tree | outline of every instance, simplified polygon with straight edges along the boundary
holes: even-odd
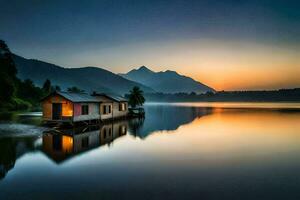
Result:
[[[2,40],[0,40],[0,59],[1,65],[0,63],[1,69],[1,71],[5,73],[10,77],[16,79],[17,70],[15,66],[15,64],[12,57],[12,54],[5,42]]]
[[[41,98],[42,98],[43,94],[43,90],[40,88],[35,86],[33,82],[29,79],[27,79],[25,80],[20,82],[18,91],[18,95],[17,96],[22,99],[28,101],[33,104],[34,104],[38,103]]]
[[[2,105],[10,102],[14,96],[16,92],[16,86],[17,76],[16,78],[17,70],[15,64],[13,60],[12,55],[8,47],[4,41],[0,39],[0,64],[1,68],[0,73],[0,102]]]
[[[4,104],[9,102],[13,97],[15,93],[16,87],[15,89],[15,85],[12,79],[4,74],[5,73],[0,72],[0,104]]]
[[[51,89],[54,91],[61,91],[61,90],[60,86],[56,85]]]
[[[51,81],[49,79],[45,79],[47,80],[45,81],[42,88],[45,93],[48,94],[50,93],[52,88],[51,85]]]
[[[144,95],[143,97],[143,92],[139,87],[135,86],[130,92],[129,96],[128,94],[129,100],[129,102],[128,102],[131,107],[134,108],[137,106],[142,106],[144,104],[145,100]]]
[[[81,93],[85,91],[78,88],[75,86],[72,87],[68,88],[67,90],[68,92],[77,93]]]
[[[17,78],[17,70],[13,59],[13,55],[4,41],[0,39],[0,68],[1,66],[0,73],[0,110],[14,110],[27,109],[33,106],[37,107],[39,106],[39,102],[43,95],[44,95],[44,91],[40,88],[35,86],[31,80],[27,80],[23,81]]]

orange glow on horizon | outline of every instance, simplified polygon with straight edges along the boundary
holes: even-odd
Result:
[[[253,70],[250,69],[246,70],[236,70],[236,72],[220,74],[210,75],[214,77],[212,78],[200,76],[200,77],[189,74],[188,75],[201,82],[209,86],[213,87],[216,91],[227,90],[261,90],[265,89],[270,90],[275,89],[290,88],[299,87],[300,85],[299,77],[300,73],[300,70],[285,70],[286,69],[269,72],[271,71]]]
[[[85,54],[83,62],[93,65],[90,61],[95,61],[94,65],[103,66],[113,67],[115,73],[125,73],[132,69],[144,65],[156,72],[168,70],[176,71],[180,74],[188,76],[209,86],[217,90],[257,90],[270,89],[291,88],[300,87],[300,58],[300,48],[282,44],[264,44],[253,41],[239,41],[220,39],[190,39],[192,40],[174,41],[161,41],[158,43],[145,43],[120,46],[116,49],[113,48],[102,51]],[[101,63],[96,63],[101,60]]]
[[[146,139],[149,147],[157,146],[156,153],[169,159],[171,151],[179,158],[183,156],[188,155],[193,151],[197,151],[201,152],[201,158],[214,161],[228,158],[237,159],[242,159],[245,155],[264,154],[280,151],[282,146],[290,149],[299,148],[299,128],[300,128],[298,116],[289,113],[285,114],[267,111],[255,112],[257,111],[242,112],[234,110],[225,110],[220,109],[214,110],[213,114],[201,117],[196,119],[190,123],[182,125],[177,129],[173,131],[157,131],[158,135],[154,133]],[[162,155],[166,150],[169,154]],[[284,129],[284,135],[282,132]]]

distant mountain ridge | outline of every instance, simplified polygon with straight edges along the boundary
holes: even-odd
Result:
[[[215,91],[213,89],[188,77],[178,74],[177,72],[168,70],[164,72],[155,72],[143,66],[138,69],[134,69],[126,74],[115,74],[107,70],[97,67],[66,68],[53,64],[33,59],[27,59],[17,55],[13,54],[13,58],[18,71],[17,75],[21,80],[30,79],[38,86],[42,86],[46,79],[51,80],[52,84],[60,86],[64,90],[70,87],[75,86],[88,92],[96,91],[114,93],[122,95],[129,92],[134,86],[138,86],[146,93],[154,93],[158,92],[167,93],[176,93],[181,92],[188,93],[193,92],[200,93],[204,93],[208,91]]]
[[[125,74],[119,74],[129,80],[131,80],[142,84],[152,88],[153,89],[158,92],[167,93],[177,93],[181,92],[188,93],[192,92],[199,93],[211,92],[215,92],[215,90],[208,86],[189,77],[178,74],[177,72],[168,70],[163,72],[155,72],[151,70],[144,66],[142,66],[138,69],[134,69]]]
[[[128,80],[118,75],[104,69],[96,67],[70,68],[65,68],[52,64],[37,60],[31,59],[27,59],[17,55],[12,55],[17,68],[18,72],[17,76],[22,80],[27,79],[31,79],[37,86],[42,86],[45,80],[50,79],[53,85],[58,85],[64,90],[69,87],[76,86],[88,92],[96,91],[103,92],[111,92],[123,95],[124,94],[129,92],[129,90],[133,88],[131,87],[138,86],[146,93],[156,92],[154,90],[148,87],[136,82]]]

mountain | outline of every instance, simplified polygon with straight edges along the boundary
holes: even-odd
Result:
[[[132,70],[125,74],[119,74],[129,80],[131,80],[142,84],[152,88],[153,89],[158,92],[167,93],[176,93],[183,92],[188,93],[193,92],[200,93],[204,93],[208,91],[215,92],[214,89],[189,77],[178,74],[177,72],[168,70],[164,72],[154,72],[144,66],[137,69]]]
[[[154,90],[148,87],[136,82],[128,80],[118,75],[106,70],[96,67],[70,68],[65,68],[52,64],[37,60],[31,59],[26,59],[17,55],[12,55],[17,68],[18,72],[17,76],[22,80],[27,79],[31,79],[37,86],[42,86],[45,80],[47,79],[51,80],[52,84],[60,86],[64,90],[69,87],[76,86],[88,92],[96,91],[103,92],[110,92],[117,93],[122,95],[128,92],[132,87],[137,86],[141,88],[145,92],[154,92]]]

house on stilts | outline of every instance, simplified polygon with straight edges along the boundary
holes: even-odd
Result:
[[[44,123],[68,123],[73,124],[81,122],[92,123],[98,123],[102,121],[109,120],[126,117],[128,114],[128,101],[121,97],[114,95],[104,94],[100,94],[94,93],[91,95],[84,93],[76,93],[55,91],[42,99],[43,119]]]

